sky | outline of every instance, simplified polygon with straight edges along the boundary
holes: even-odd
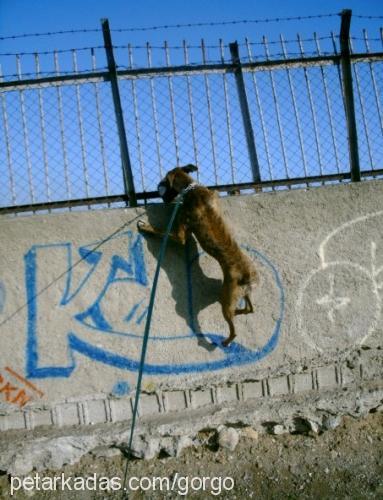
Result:
[[[191,46],[200,46],[202,38],[206,46],[206,61],[220,61],[219,51],[208,47],[217,44],[220,39],[226,44],[225,59],[230,60],[228,45],[232,41],[244,42],[245,38],[254,43],[253,56],[264,57],[264,48],[260,43],[264,35],[270,43],[270,55],[281,53],[280,34],[287,40],[293,40],[287,47],[288,52],[299,54],[299,49],[296,43],[297,33],[303,38],[313,37],[313,31],[319,36],[328,36],[332,30],[335,35],[339,33],[340,19],[337,15],[321,18],[261,23],[252,23],[251,20],[330,14],[336,14],[347,8],[352,9],[354,15],[351,25],[351,33],[357,37],[362,37],[362,29],[367,29],[369,37],[377,39],[371,43],[371,50],[382,50],[379,31],[383,19],[360,19],[356,15],[383,16],[383,2],[379,0],[325,0],[321,1],[293,0],[194,0],[190,1],[170,0],[61,0],[0,0],[0,59],[2,76],[12,80],[19,71],[13,54],[96,47],[96,68],[103,69],[106,65],[101,32],[85,32],[47,36],[36,36],[11,39],[6,37],[18,35],[73,30],[99,30],[101,18],[108,18],[112,32],[112,41],[115,46],[125,46],[129,44],[140,47],[129,61],[125,50],[121,55],[116,51],[117,64],[121,68],[147,65],[145,45],[148,41],[153,47],[162,47],[165,41],[171,46],[180,47],[184,40]],[[134,28],[146,28],[178,24],[214,23],[248,20],[244,23],[174,28],[162,28],[120,32],[115,30]],[[77,55],[78,70],[90,70],[92,65],[88,54],[81,50]],[[58,58],[61,71],[69,71],[73,69],[72,55],[65,53]],[[21,72],[27,74],[33,71],[35,62],[32,55],[20,59]],[[54,71],[52,55],[40,57],[41,71],[48,73]],[[153,66],[162,66],[165,62],[163,51],[158,49],[151,54]],[[184,61],[182,51],[175,50],[170,59],[170,64],[180,64]],[[190,62],[200,63],[202,58],[200,49],[190,50]],[[321,49],[332,53],[331,40],[323,40]],[[313,44],[306,44],[305,51],[315,51]],[[246,49],[240,49],[241,57]]]
[[[0,34],[4,36],[62,30],[100,28],[100,18],[108,18],[112,29],[158,26],[162,25],[285,17],[337,13],[346,8],[352,9],[354,14],[376,16],[383,15],[383,3],[379,0],[324,0],[320,1],[294,0],[194,0],[190,1],[174,0],[61,0],[0,0]],[[266,35],[270,40],[275,39],[282,33],[287,37],[294,36],[298,32],[305,36],[315,31],[326,36],[331,29],[338,33],[339,19],[334,17],[313,20],[258,24],[245,24],[174,29],[163,29],[113,35],[113,42],[139,44],[148,41],[155,44],[166,40],[170,43],[180,43],[184,38],[193,44],[204,38],[209,44],[222,38],[227,42],[242,39],[246,36],[254,40]],[[85,45],[100,44],[100,35],[91,33],[56,36],[52,38],[28,38],[13,40],[0,40],[0,52],[13,52],[79,47]],[[380,24],[379,20],[359,19],[354,18],[352,22],[352,30],[359,33],[362,27],[375,31]]]
[[[101,18],[108,18],[114,45],[125,47],[114,51],[119,69],[148,65],[145,42],[152,44],[152,66],[166,65],[165,41],[169,44],[171,64],[182,64],[184,55],[181,49],[184,40],[192,47],[189,51],[190,62],[202,63],[201,38],[206,45],[206,61],[220,61],[219,39],[224,41],[225,60],[230,61],[229,43],[238,40],[242,60],[246,57],[246,37],[252,43],[252,57],[265,58],[262,36],[267,37],[271,54],[281,59],[280,34],[284,36],[289,54],[299,53],[297,33],[304,39],[305,55],[315,51],[314,41],[305,41],[316,33],[321,40],[321,51],[334,53],[330,33],[339,34],[340,18],[337,14],[346,8],[352,9],[351,35],[355,38],[355,49],[366,50],[362,37],[365,27],[371,40],[370,50],[383,51],[379,28],[382,24],[383,0],[326,0],[318,1],[296,0],[193,0],[188,2],[179,0],[0,0],[0,60],[2,74],[7,81],[17,79],[16,54],[21,53],[21,72],[25,77],[35,70],[34,52],[50,52],[40,56],[41,72],[55,72],[53,51],[97,46],[95,67],[104,70],[106,65],[101,31],[41,36],[17,36],[39,33],[73,30],[99,30]],[[27,199],[46,200],[49,189],[53,195],[47,199],[88,196],[86,179],[80,182],[78,173],[92,168],[100,170],[110,168],[105,162],[112,163],[119,172],[115,186],[107,189],[108,193],[121,193],[121,182],[117,136],[111,125],[109,84],[99,84],[105,133],[101,136],[97,127],[97,104],[93,86],[63,88],[61,98],[54,88],[23,93],[11,92],[2,100],[7,110],[9,123],[0,135],[10,134],[9,144],[14,150],[11,160],[5,156],[6,147],[0,148],[0,164],[12,163],[14,179],[3,183],[7,205],[13,191],[13,203],[25,204]],[[287,153],[287,160],[281,148],[282,138],[277,135],[278,118],[269,72],[261,73],[258,78],[272,159],[268,159],[267,145],[261,127],[252,75],[246,75],[250,105],[252,109],[258,151],[263,169],[262,178],[303,176],[302,165],[309,164],[309,175],[326,173],[320,165],[330,165],[328,173],[347,170],[347,147],[341,98],[337,69],[328,68],[329,98],[325,94],[325,80],[319,69],[311,72],[313,80],[310,90],[304,70],[295,72],[291,85],[288,72],[276,72],[275,80]],[[172,113],[169,80],[164,77],[155,79],[155,92],[161,138],[156,137],[152,91],[148,80],[135,83],[125,81],[120,84],[131,157],[139,191],[153,189],[161,173],[154,170],[158,164],[179,160],[187,163],[193,160],[187,79],[174,81],[176,125]],[[202,182],[210,184],[228,182],[230,161],[237,164],[236,182],[248,182],[247,170],[240,170],[248,161],[244,139],[239,132],[242,127],[233,76],[209,75],[210,90],[202,75],[193,77],[192,84],[198,145],[200,149],[199,159],[206,174]],[[364,95],[358,102],[362,142],[361,151],[366,171],[381,163],[383,148],[376,102],[378,94],[367,64],[358,70]],[[232,110],[232,132],[236,139],[232,149],[237,148],[237,158],[230,160],[224,90],[225,77]],[[74,171],[67,174],[79,188],[61,192],[62,172],[47,185],[45,170],[60,172],[66,161]],[[78,69],[85,72],[93,68],[89,49],[78,52]],[[73,53],[69,51],[59,54],[60,72],[73,70]],[[332,16],[255,23],[251,20],[328,15]],[[175,28],[157,28],[165,25],[217,23],[216,25]],[[208,169],[216,161],[218,165],[228,171],[219,178]],[[326,106],[333,100],[334,124],[330,124]],[[208,130],[210,97],[215,130]],[[67,157],[60,151],[64,139],[60,135],[65,125]],[[335,130],[341,139],[332,145],[328,130]],[[292,104],[294,88],[299,101],[297,117]],[[368,132],[377,158],[368,155]],[[315,147],[315,117],[318,122],[320,141]],[[130,61],[126,47],[129,43],[135,47]],[[89,194],[101,195],[97,176],[97,189]],[[368,115],[364,127],[362,104]],[[311,91],[316,109],[311,112]],[[78,123],[81,106],[84,124]],[[158,138],[162,151],[154,150]],[[45,117],[40,116],[43,97]],[[305,144],[299,148],[300,132]],[[301,132],[296,122],[296,118],[302,121]],[[142,28],[135,31],[117,31],[131,28]],[[46,122],[47,131],[42,130],[42,120]],[[381,84],[381,75],[377,73],[376,82]],[[107,151],[104,163],[102,147]],[[89,159],[81,156],[85,149]],[[211,148],[216,140],[216,152]],[[65,112],[61,120],[61,106]]]

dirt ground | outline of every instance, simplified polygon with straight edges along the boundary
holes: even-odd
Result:
[[[255,499],[383,499],[383,413],[377,412],[358,420],[346,416],[339,427],[320,434],[274,435],[257,433],[248,428],[234,451],[217,447],[215,433],[206,432],[206,446],[184,450],[178,458],[162,457],[147,461],[141,460],[129,460],[126,485],[131,484],[130,499],[150,499],[190,497],[198,499],[206,498]],[[107,458],[88,455],[75,465],[40,473],[37,480],[34,471],[25,484],[27,489],[22,491],[22,486],[11,498],[11,478],[4,475],[0,477],[0,498],[77,499],[97,499],[124,498],[122,491],[115,489],[122,485],[127,461],[121,456]],[[54,486],[54,476],[57,480],[55,492],[43,489]],[[61,491],[63,479],[67,480],[65,489]],[[13,479],[15,489],[22,484]],[[88,486],[89,491],[81,491]]]

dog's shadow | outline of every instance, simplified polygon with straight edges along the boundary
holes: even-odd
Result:
[[[208,277],[204,273],[199,263],[198,248],[195,238],[191,235],[185,246],[175,242],[169,238],[165,256],[160,267],[167,275],[172,288],[172,297],[175,303],[176,313],[185,320],[190,330],[195,336],[200,346],[210,351],[214,350],[218,345],[214,342],[210,341],[207,336],[203,334],[198,319],[199,312],[214,303],[219,301],[222,284],[222,280]],[[146,215],[150,224],[154,227],[164,232],[175,205],[166,205],[159,210],[158,206],[152,205],[147,207]],[[161,238],[150,234],[141,233],[146,241],[149,252],[158,260]],[[198,300],[193,300],[192,289],[197,284],[204,293],[198,293]],[[179,265],[175,265],[175,261],[184,265],[184,271],[180,270]],[[172,230],[178,224],[176,220]],[[172,259],[172,254],[177,257]]]

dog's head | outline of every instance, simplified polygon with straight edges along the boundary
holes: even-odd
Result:
[[[193,178],[188,175],[189,173],[197,171],[198,169],[195,165],[189,164],[182,167],[177,167],[169,171],[166,175],[160,182],[158,185],[158,191],[160,195],[164,202],[168,203],[174,200],[179,193],[192,182],[193,182]]]

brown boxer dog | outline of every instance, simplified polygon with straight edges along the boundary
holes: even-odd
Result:
[[[222,313],[229,326],[230,335],[223,342],[223,346],[228,346],[236,336],[235,328],[233,320],[235,315],[253,313],[253,308],[250,297],[251,285],[258,282],[258,274],[250,258],[245,255],[233,237],[229,228],[222,216],[219,204],[219,198],[217,194],[206,187],[196,183],[189,174],[198,170],[196,166],[189,164],[182,167],[177,167],[169,171],[158,186],[158,191],[164,202],[171,202],[180,194],[183,198],[183,202],[179,210],[179,219],[174,231],[168,236],[174,241],[184,245],[190,235],[194,234],[203,250],[218,261],[223,273],[223,282],[221,296]],[[137,226],[142,233],[163,236],[163,232],[142,221],[138,221]],[[244,298],[245,306],[240,309],[236,307],[240,298]]]

